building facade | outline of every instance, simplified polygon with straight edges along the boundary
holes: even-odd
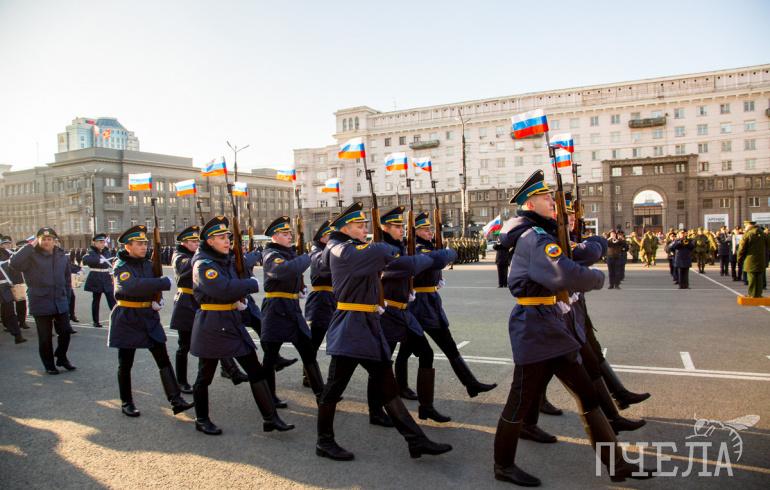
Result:
[[[71,124],[67,126],[65,132],[58,134],[58,152],[62,153],[86,148],[99,147],[135,151],[140,151],[139,141],[133,132],[126,129],[114,118],[89,118],[80,117],[73,119]]]
[[[44,225],[52,226],[63,239],[67,247],[80,247],[88,245],[95,231],[108,233],[113,239],[130,226],[142,223],[153,229],[153,216],[150,198],[156,196],[160,230],[164,245],[173,244],[176,233],[188,226],[198,223],[200,218],[195,201],[200,201],[203,217],[207,220],[214,215],[232,215],[232,210],[223,177],[201,178],[199,167],[194,166],[191,158],[96,147],[56,154],[54,163],[18,171],[4,171],[0,177],[0,231],[17,239],[27,238]],[[248,202],[255,234],[261,234],[266,226],[277,216],[292,213],[292,185],[276,180],[274,171],[258,169],[251,172],[239,172],[238,180],[247,183],[249,196],[237,198],[241,213],[241,225],[245,234],[249,219]],[[152,173],[153,192],[128,192],[128,173]],[[198,191],[195,196],[176,197],[174,182],[196,178]]]
[[[366,145],[368,167],[374,170],[374,187],[383,207],[405,198],[404,172],[388,173],[384,167],[385,156],[393,152],[406,152],[410,158],[430,155],[445,224],[450,233],[459,234],[463,209],[462,186],[466,186],[468,229],[473,232],[500,213],[504,217],[513,212],[507,200],[532,171],[541,168],[553,183],[544,137],[512,140],[510,116],[540,107],[547,114],[551,133],[572,133],[587,217],[591,226],[600,231],[619,226],[627,229],[734,225],[747,218],[770,224],[770,64],[742,68],[526,94],[381,113],[366,106],[337,110],[335,143],[325,147],[294,150],[298,183],[302,186],[304,204],[314,218],[330,214],[337,197],[318,191],[326,178],[340,177],[343,201],[366,200],[370,194],[361,161],[338,161],[337,146],[352,137],[362,137]],[[411,170],[417,195],[428,195],[431,187],[427,173]],[[564,175],[564,184],[571,184],[572,176]],[[463,134],[465,142],[465,167],[463,171]]]

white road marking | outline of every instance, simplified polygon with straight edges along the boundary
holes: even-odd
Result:
[[[467,345],[471,342],[469,341],[463,341],[456,345],[458,350]]]
[[[602,350],[602,354],[606,359],[608,348],[604,347]]]
[[[689,371],[694,371],[695,369],[693,362],[689,353],[690,352],[680,352],[680,356],[685,369]]]
[[[741,293],[709,277],[704,274],[696,274],[697,277],[701,277],[733,293],[737,296],[744,296]],[[770,307],[764,306],[758,306],[761,308],[769,312],[770,312]]]

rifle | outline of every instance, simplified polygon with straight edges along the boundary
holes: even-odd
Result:
[[[151,258],[153,275],[157,278],[163,277],[163,274],[161,256],[161,246],[159,220],[157,213],[157,197],[151,197],[151,204],[153,212],[154,225],[153,236],[153,248]],[[162,291],[158,291],[154,296],[154,301],[159,304],[162,299]]]
[[[372,177],[374,170],[368,169],[366,162],[366,157],[363,157],[363,162],[366,178],[368,180],[372,202],[371,213],[372,232],[373,242],[379,242],[383,241],[383,237],[380,222],[380,215],[376,195],[374,188]],[[378,302],[380,307],[385,308],[384,290],[380,279],[379,288],[379,298]]]
[[[297,214],[295,219],[296,225],[296,247],[297,255],[302,255],[306,253],[306,249],[305,245],[304,236],[302,216],[302,208],[300,196],[300,188],[297,186],[295,189],[295,194],[297,202]]]
[[[233,194],[233,184],[230,183],[227,177],[227,173],[225,173],[225,178],[227,190],[229,195],[233,212],[232,233],[233,231],[232,249],[234,256],[236,272],[239,278],[245,279],[250,276],[246,274],[245,264],[242,247],[242,237],[239,225],[239,209],[236,203],[236,200]]]
[[[569,222],[567,214],[565,198],[562,177],[555,162],[555,150],[550,144],[549,134],[546,130],[545,135],[551,163],[553,169],[556,182],[556,191],[554,197],[556,205],[557,237],[557,242],[563,253],[572,259],[572,250],[570,245]],[[556,293],[557,300],[563,302],[568,305],[570,304],[570,293],[566,290],[561,290]]]
[[[200,225],[202,228],[205,224],[205,223],[203,214],[200,200],[196,200],[196,206],[198,210]]]
[[[255,247],[253,224],[251,210],[251,202],[247,202],[248,218],[248,226],[247,230],[248,234],[248,251],[250,252],[254,251]]]
[[[442,219],[436,187],[437,181],[433,180],[432,173],[432,168],[430,172],[431,184],[433,189],[434,199],[434,206],[433,216],[435,225],[435,245],[436,249],[440,249],[444,248],[443,241],[442,223]]]
[[[407,255],[414,256],[416,252],[416,231],[415,227],[414,204],[411,184],[412,180],[408,176],[408,169],[407,171],[407,179],[406,179],[409,195],[409,209],[407,215]],[[410,294],[414,287],[414,276],[409,276],[409,282]]]
[[[578,165],[573,159],[572,164],[573,186],[573,206],[575,217],[575,233],[576,237],[575,241],[579,244],[582,240],[585,232],[585,227],[584,210],[578,182],[579,177],[578,174]]]

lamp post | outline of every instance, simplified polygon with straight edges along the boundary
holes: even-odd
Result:
[[[241,151],[251,146],[247,144],[247,145],[240,148],[236,145],[231,144],[229,141],[226,141],[227,145],[231,148],[234,154],[234,180],[237,181],[238,177],[237,154]]]
[[[458,119],[461,125],[461,152],[462,152],[460,180],[461,188],[461,236],[465,238],[466,234],[468,216],[467,179],[466,152],[465,129],[465,123],[471,120],[463,118],[462,111],[459,107],[457,120]]]
[[[97,225],[95,203],[95,178],[97,174],[104,170],[104,167],[101,167],[92,171],[91,172],[91,217],[92,235],[95,235],[97,232]],[[79,167],[84,173],[88,173],[87,169],[82,166]]]

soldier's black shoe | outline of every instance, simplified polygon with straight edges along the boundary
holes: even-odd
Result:
[[[334,417],[336,410],[336,402],[334,403],[319,403],[318,407],[317,430],[318,435],[316,449],[316,455],[320,457],[324,457],[340,461],[348,461],[354,459],[354,455],[337,444],[334,437],[333,425]]]
[[[180,391],[184,394],[191,394],[193,393],[193,389],[191,385],[188,384],[190,383],[179,383]]]
[[[79,319],[77,317],[73,316],[71,316],[70,319],[70,321],[76,323],[80,323]]]
[[[406,387],[401,389],[400,392],[400,397],[404,399],[413,400],[417,400],[418,398],[417,394],[410,388],[408,386]]]
[[[25,322],[24,322],[20,324],[20,328],[23,329],[30,329],[31,327]]]
[[[176,380],[175,375],[171,366],[167,366],[159,370],[161,381],[168,400],[172,406],[172,410],[175,415],[194,407],[195,406],[194,402],[188,402],[182,397],[180,388]]]
[[[222,435],[222,430],[213,423],[210,419],[206,418],[207,419],[195,419],[195,426],[196,430],[202,432],[207,435]]]
[[[95,328],[103,328],[103,327],[100,322],[99,324],[98,322],[96,323],[94,323],[93,326]]]
[[[263,380],[250,383],[252,394],[263,418],[263,432],[270,432],[274,430],[282,431],[286,431],[294,429],[294,425],[285,423],[280,417],[273,402],[273,396],[267,381]]]
[[[541,486],[541,481],[537,478],[527,473],[514,464],[510,466],[506,467],[496,464],[494,466],[494,471],[495,479],[499,481],[505,481],[513,483],[520,486],[531,487]]]
[[[283,358],[283,357],[279,355],[277,360],[275,364],[275,371],[278,372],[289,366],[290,366],[297,362],[299,360],[296,358],[291,359]]]
[[[19,335],[15,336],[15,344],[19,344],[22,343],[27,342],[27,338],[26,340],[20,333]]]
[[[432,406],[427,407],[423,406],[418,406],[418,415],[419,419],[423,420],[427,420],[429,419],[439,423],[445,423],[451,421],[451,417],[443,415],[439,412]]]
[[[273,397],[273,405],[277,408],[284,409],[288,407],[287,402],[278,398],[279,397]]]
[[[220,372],[221,376],[232,381],[235,386],[243,382],[247,382],[249,379],[247,375],[243,373],[236,363],[232,358],[224,358],[220,360],[221,367]]]
[[[521,439],[529,440],[540,443],[548,444],[557,442],[557,438],[541,429],[538,425],[523,425],[520,434]]]
[[[616,287],[612,284],[610,284],[608,288],[609,289],[613,289]]]
[[[455,373],[466,388],[467,393],[471,398],[475,397],[480,393],[489,391],[495,388],[497,385],[496,383],[488,384],[482,383],[477,380],[465,361],[462,356],[458,356],[450,360],[450,364]]]
[[[409,452],[411,458],[418,458],[425,454],[426,455],[439,455],[450,451],[453,449],[450,444],[438,443],[432,441],[424,435],[415,439],[409,439]]]
[[[613,393],[613,397],[616,401],[620,409],[627,409],[630,405],[640,403],[648,399],[651,395],[648,393],[634,393],[624,389],[624,390],[617,393]]]
[[[338,461],[349,461],[354,459],[354,454],[346,450],[340,446],[333,439],[331,440],[318,441],[316,447],[316,455]]]
[[[72,371],[76,370],[76,367],[71,364],[69,360],[65,358],[66,359],[61,359],[57,360],[56,365],[57,366],[62,367],[68,371]]]
[[[389,428],[395,427],[390,417],[380,408],[379,412],[370,412],[369,419],[369,424],[374,425]]]
[[[60,374],[60,371],[54,367],[50,368],[48,368],[44,371],[48,374],[51,375],[56,375]]]
[[[542,413],[549,415],[555,416],[559,416],[563,414],[562,410],[550,403],[550,402],[547,398],[544,393],[541,399],[539,410]]]
[[[132,402],[127,402],[122,404],[121,410],[123,414],[129,417],[138,417],[142,414],[136,408]]]
[[[646,425],[646,421],[643,419],[634,420],[636,419],[628,419],[621,416],[616,418],[609,421],[611,426],[613,430],[616,434],[623,431],[633,431],[638,429]]]

